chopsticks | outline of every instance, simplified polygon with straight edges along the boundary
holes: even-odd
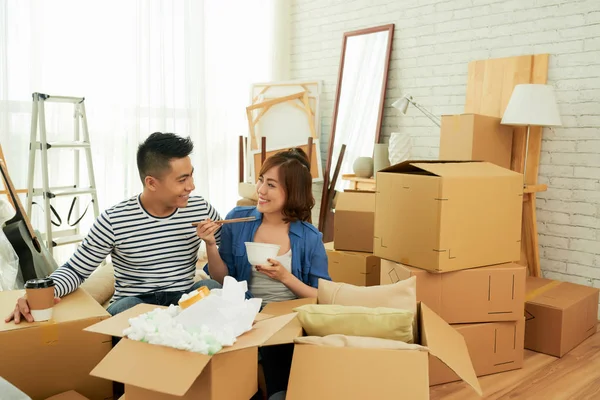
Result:
[[[248,216],[250,217],[237,218],[225,220],[222,220],[214,221],[215,223],[223,225],[224,224],[253,221],[257,219],[256,218],[255,216]],[[202,222],[193,222],[192,225],[195,226],[199,225]]]

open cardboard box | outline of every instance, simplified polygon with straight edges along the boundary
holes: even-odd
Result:
[[[482,392],[471,361],[465,340],[462,335],[444,321],[423,303],[419,303],[418,314],[420,344],[429,348],[429,352],[421,351],[354,348],[341,348],[301,344],[295,346],[289,384],[286,399],[293,400],[318,398],[331,400],[362,399],[376,399],[380,400],[404,398],[414,400],[429,399],[429,369],[430,357],[435,357],[451,368],[460,378],[466,382],[481,396]]]
[[[520,259],[521,246],[521,222],[523,203],[523,179],[521,174],[487,162],[463,161],[408,161],[377,171],[377,184],[374,231],[374,254],[379,257],[412,266],[437,272],[446,272],[509,262]]]
[[[124,383],[127,400],[184,399],[196,399],[225,400],[251,397],[257,392],[258,356],[257,347],[262,345],[291,321],[296,318],[296,314],[273,316],[264,314],[255,321],[253,329],[238,337],[234,346],[224,348],[216,354],[211,356],[131,340],[123,338],[103,360],[92,370],[91,375],[97,377]],[[140,304],[129,310],[89,327],[86,331],[121,337],[123,330],[129,326],[129,319],[158,308],[154,305]]]
[[[18,324],[0,322],[0,376],[34,399],[44,399],[71,389],[92,400],[104,400],[113,396],[112,383],[89,375],[90,371],[110,352],[112,345],[110,336],[81,332],[86,328],[110,317],[106,310],[84,290],[81,288],[62,298],[60,302],[54,306],[52,319],[44,322],[22,322]],[[14,291],[0,291],[0,314],[4,317],[14,310],[17,299],[25,294],[23,289]],[[0,392],[0,400],[4,398]]]

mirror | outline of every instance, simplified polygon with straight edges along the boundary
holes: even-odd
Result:
[[[341,175],[353,173],[353,163],[359,157],[372,157],[374,146],[379,140],[387,78],[394,28],[394,24],[381,26],[350,32],[344,34],[334,110],[324,181],[319,227],[324,234],[327,216],[330,212],[330,190],[342,191],[345,185]],[[335,187],[330,187],[342,145],[347,145]]]

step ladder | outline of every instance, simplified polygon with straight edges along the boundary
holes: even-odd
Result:
[[[27,200],[27,214],[31,216],[34,197],[42,195],[46,229],[44,238],[48,249],[53,254],[54,247],[62,245],[80,242],[86,236],[81,234],[78,222],[74,227],[53,232],[52,214],[54,210],[51,205],[51,200],[61,196],[69,196],[75,198],[80,195],[91,194],[94,218],[99,217],[99,211],[92,159],[91,146],[83,97],[52,96],[36,92],[32,94],[33,99],[29,156]],[[74,105],[74,134],[72,142],[49,142],[46,134],[45,111],[44,103],[69,103]],[[73,186],[53,187],[49,183],[48,162],[48,151],[54,149],[72,149],[74,156],[74,182]],[[81,187],[79,170],[80,164],[79,156],[82,149],[85,153],[88,175],[89,187]],[[41,151],[42,188],[34,188],[35,166],[36,151]],[[74,218],[79,219],[78,207],[74,207],[74,202],[71,210],[75,212]]]

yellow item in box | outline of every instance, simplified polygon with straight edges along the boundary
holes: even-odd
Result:
[[[179,299],[178,304],[183,310],[189,307],[193,304],[201,300],[210,295],[210,290],[205,286],[203,286],[188,294],[184,294],[180,300]]]
[[[358,306],[351,306],[317,304],[313,305],[305,305],[294,309],[298,314],[298,318],[302,326],[308,335],[315,336],[324,336],[336,334],[397,340],[409,343],[413,343],[413,327],[414,313],[408,310],[380,307],[374,308]]]

